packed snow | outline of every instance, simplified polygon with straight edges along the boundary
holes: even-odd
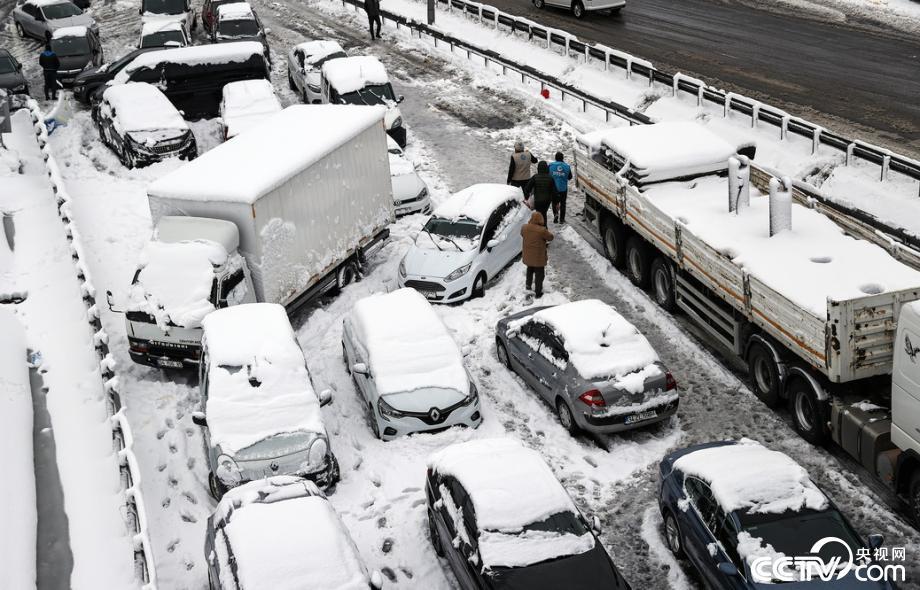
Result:
[[[483,184],[475,184],[455,193],[436,207],[432,216],[450,220],[467,219],[480,223],[484,223],[498,206],[510,199],[523,199],[520,188],[502,184],[481,183]]]
[[[139,55],[126,66],[118,72],[114,79],[115,83],[125,83],[135,71],[146,68],[152,69],[164,62],[185,64],[190,66],[247,62],[255,56],[262,56],[264,51],[263,45],[255,41],[238,41],[240,42],[223,43],[165,49],[146,52]]]
[[[369,85],[381,85],[389,83],[389,78],[383,64],[374,56],[354,56],[350,57],[332,59],[324,63],[322,67],[322,74],[326,81],[341,95],[359,90]]]
[[[232,2],[228,4],[222,4],[217,7],[217,16],[218,20],[250,20],[254,18],[252,7],[248,2]]]
[[[68,27],[63,27],[53,30],[52,38],[56,39],[68,37],[87,37],[87,26],[70,26]]]
[[[490,531],[482,531],[478,539],[478,545],[483,565],[487,567],[522,567],[556,558],[582,554],[594,548],[595,542],[593,535],[589,532],[579,535],[546,531],[525,531],[520,534]]]
[[[738,542],[736,548],[740,557],[750,564],[757,558],[770,558],[771,562],[786,557],[782,552],[778,552],[768,543],[764,543],[762,538],[753,537],[749,532],[743,531],[737,534]],[[773,581],[771,576],[762,576],[759,571],[751,568],[751,574],[754,582],[759,583],[767,584]]]
[[[226,131],[226,138],[232,138],[249,129],[261,127],[267,119],[281,111],[282,107],[269,80],[260,79],[258,80],[246,80],[228,83],[223,87],[223,101],[221,107],[221,118]],[[234,6],[234,4],[224,6]]]
[[[157,87],[147,83],[130,82],[111,86],[105,90],[103,97],[111,106],[114,111],[113,119],[115,128],[121,133],[148,131],[172,130],[187,131],[189,127],[176,108]]]

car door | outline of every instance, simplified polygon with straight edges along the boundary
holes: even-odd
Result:
[[[692,509],[678,511],[677,517],[684,540],[684,549],[688,558],[694,565],[707,584],[713,585],[717,583],[717,567],[709,548],[716,540],[713,531],[716,526],[718,507],[709,485],[695,477],[687,476],[684,484]]]
[[[505,220],[505,226],[500,231],[502,237],[500,254],[506,266],[520,254],[522,250],[522,238],[520,230],[524,222],[524,218],[529,215],[530,211],[524,207],[521,201],[516,199],[508,202],[508,215],[511,216]]]
[[[468,558],[471,550],[471,542],[468,525],[465,521],[464,506],[469,504],[468,496],[456,479],[452,477],[443,477],[439,484],[440,501],[439,513],[442,526],[439,531],[445,555],[461,588],[465,590],[480,588],[477,581]]]
[[[737,547],[738,540],[737,536],[739,532],[732,517],[724,512],[721,507],[717,507],[715,536],[718,541],[716,555],[712,557],[715,564],[715,574],[719,581],[719,588],[745,588],[746,584],[743,573],[744,569]],[[718,565],[726,562],[732,564],[738,571],[733,574],[729,574],[719,569]]]
[[[21,8],[21,13],[22,17],[20,23],[26,35],[38,36],[38,22],[37,20],[38,8],[34,5],[30,3],[24,3]]]
[[[500,205],[492,212],[484,226],[479,246],[480,248],[480,267],[486,271],[487,276],[491,279],[502,269],[504,265],[500,255],[501,251],[498,244],[493,248],[488,248],[488,243],[492,240],[496,238],[496,233],[507,209],[506,204]]]
[[[365,403],[372,402],[372,390],[373,384],[369,374],[361,374],[351,370],[355,363],[368,363],[362,354],[360,345],[357,341],[350,323],[347,319],[343,327],[345,336],[343,340],[345,347],[345,354],[348,365],[348,369],[355,381],[359,393],[363,398]]]
[[[545,400],[552,403],[552,395],[551,384],[547,377],[553,372],[553,366],[547,358],[550,354],[550,344],[548,338],[548,330],[541,323],[530,321],[521,328],[522,339],[527,348],[526,358],[521,359],[523,368],[529,375],[528,381],[534,389]]]
[[[304,67],[305,57],[303,50],[297,50],[294,56],[295,60],[292,71],[295,84],[302,94],[305,90],[305,71]]]

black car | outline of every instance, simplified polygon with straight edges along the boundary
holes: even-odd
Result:
[[[98,36],[91,28],[82,27],[65,27],[55,31],[50,42],[53,49],[60,61],[57,79],[65,86],[72,85],[79,74],[88,67],[95,67],[101,65],[103,60],[103,48]]]
[[[29,94],[29,89],[28,83],[22,72],[22,65],[5,49],[0,49],[0,87],[12,94]]]
[[[88,67],[76,75],[73,84],[73,94],[78,101],[85,104],[90,102],[97,90],[111,80],[126,66],[138,56],[146,52],[159,50],[161,48],[146,48],[135,50],[111,63],[107,63],[97,67]]]
[[[598,520],[591,524],[582,516],[540,455],[512,439],[479,439],[452,445],[434,454],[429,460],[426,486],[430,538],[437,556],[446,558],[462,589],[475,590],[594,590],[599,589],[626,590],[630,588],[597,538]]]

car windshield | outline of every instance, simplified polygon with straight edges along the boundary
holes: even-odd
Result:
[[[315,60],[308,60],[308,64],[314,69],[320,69],[325,62],[333,59],[342,58],[346,57],[346,54],[342,52],[336,52],[331,54],[327,55]]]
[[[846,549],[837,543],[827,543],[818,554],[826,561],[835,556],[846,562],[857,555],[857,549],[863,547],[863,543],[838,511],[831,509],[821,511],[809,510],[779,514],[738,514],[742,530],[761,541],[762,545],[769,544],[774,550],[787,556],[807,556],[815,542],[827,537],[835,537],[845,542],[852,553],[848,555]]]
[[[260,32],[258,24],[255,20],[249,19],[233,19],[231,20],[221,20],[218,26],[218,35],[225,37],[246,37],[257,36]]]
[[[455,238],[459,237],[470,240],[474,240],[478,238],[481,232],[481,226],[475,221],[463,218],[454,220],[436,217],[431,217],[424,227],[423,231],[434,235]]]
[[[389,83],[380,85],[369,85],[356,91],[342,94],[340,98],[343,103],[348,104],[360,105],[364,104],[369,105],[385,104],[388,102],[395,102],[396,99],[393,91],[391,85]]]
[[[88,55],[90,51],[89,43],[86,37],[62,37],[52,39],[51,44],[54,51],[59,57],[72,56]]]
[[[175,15],[184,13],[186,10],[186,0],[143,0],[142,5],[142,11],[146,13]]]
[[[5,56],[0,56],[0,74],[5,74],[14,73],[16,69],[15,63],[11,57]]]
[[[51,20],[66,18],[74,16],[81,15],[82,11],[75,5],[69,2],[65,2],[60,4],[44,5],[41,9],[46,19]]]
[[[275,459],[307,451],[316,435],[311,433],[299,432],[278,434],[264,439],[237,452],[236,461],[254,461]]]
[[[577,515],[569,511],[554,514],[543,520],[531,523],[523,527],[521,533],[530,531],[551,532],[562,534],[570,534],[578,536],[585,535],[588,531],[583,522]]]
[[[176,43],[183,46],[185,45],[185,39],[183,33],[178,30],[169,30],[165,31],[161,31],[150,34],[143,37],[141,45],[142,48],[153,47],[161,47],[165,46],[169,43]]]

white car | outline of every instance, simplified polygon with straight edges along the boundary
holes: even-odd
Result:
[[[521,253],[522,245],[521,229],[531,212],[523,203],[520,188],[497,184],[476,184],[456,193],[436,208],[399,265],[398,286],[415,288],[431,302],[451,303],[484,294],[487,282],[493,278]]]
[[[185,25],[184,21],[180,21],[153,19],[144,22],[138,44],[138,48],[167,47],[185,47],[191,44],[190,37]]]
[[[267,118],[281,111],[282,107],[270,82],[264,79],[230,82],[223,87],[223,96],[220,108],[220,118],[224,139],[229,139],[248,129],[257,128]]]
[[[321,68],[326,61],[348,56],[338,42],[330,40],[315,40],[302,43],[292,47],[288,54],[288,82],[291,90],[299,93],[304,103],[309,104],[317,104],[322,102],[321,83]]]
[[[387,294],[376,294],[358,301],[344,321],[342,346],[346,368],[351,374],[363,399],[374,435],[384,440],[390,440],[406,434],[429,431],[439,431],[452,426],[478,427],[482,421],[478,392],[463,363],[463,357],[457,345],[429,303],[412,289],[401,289]]]
[[[397,216],[415,213],[430,214],[431,208],[428,187],[418,174],[413,163],[408,160],[403,151],[392,137],[387,136],[388,152],[395,211]]]
[[[594,12],[607,11],[611,14],[618,14],[626,4],[626,0],[532,0],[535,8],[543,8],[546,6],[556,7],[570,10],[575,17],[580,19],[584,17],[587,12]]]

